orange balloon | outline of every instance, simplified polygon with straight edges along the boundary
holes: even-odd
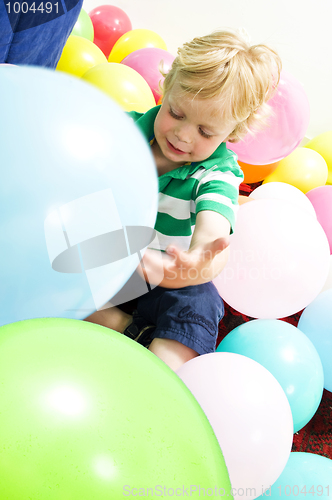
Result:
[[[265,179],[269,175],[276,169],[279,162],[274,163],[266,165],[252,165],[248,164],[238,161],[238,163],[242,170],[244,174],[244,183],[253,183],[261,181]]]

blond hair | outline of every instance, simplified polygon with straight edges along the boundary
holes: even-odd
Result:
[[[169,72],[165,76],[163,87],[163,94],[168,93],[176,81],[184,93],[189,93],[203,99],[218,98],[223,111],[223,120],[235,120],[238,124],[227,139],[232,142],[236,142],[242,139],[248,132],[252,134],[257,130],[265,126],[268,117],[271,113],[271,109],[267,102],[272,96],[279,82],[281,67],[281,61],[276,51],[265,45],[251,45],[241,30],[228,30],[216,31],[204,37],[195,38],[178,49],[178,53]]]

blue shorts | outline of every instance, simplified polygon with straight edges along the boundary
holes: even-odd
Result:
[[[155,338],[165,338],[177,340],[195,351],[200,355],[215,351],[218,332],[218,325],[224,314],[224,304],[214,284],[211,282],[177,289],[171,289],[156,287],[138,299],[137,311],[134,315],[134,321],[140,328],[150,325],[155,325],[155,329],[149,329],[149,339],[142,339],[142,345],[147,345]]]

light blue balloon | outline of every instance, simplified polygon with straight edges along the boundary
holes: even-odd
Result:
[[[217,351],[222,352],[231,352],[244,355],[258,362],[272,373],[284,390],[289,402],[293,416],[294,432],[296,432],[306,425],[315,413],[321,401],[324,385],[322,364],[319,356],[312,342],[297,328],[286,322],[279,320],[257,319],[243,324],[231,331],[218,346]]]
[[[282,498],[290,500],[304,500],[310,498],[322,498],[327,500],[332,498],[332,460],[322,456],[315,454],[300,452],[292,452],[282,473],[274,484],[258,497],[259,500],[279,500]]]
[[[324,375],[324,386],[328,391],[332,391],[332,289],[328,289],[317,296],[315,300],[306,307],[301,316],[297,327],[311,340],[320,356],[323,365]]]
[[[35,67],[8,67],[0,67],[0,161],[2,172],[0,186],[0,325],[26,319],[42,317],[59,317],[82,319],[100,307],[120,289],[136,268],[145,239],[140,240],[141,248],[126,239],[125,230],[140,227],[153,228],[157,212],[158,180],[155,166],[149,146],[131,119],[105,94],[89,84],[66,74]]]

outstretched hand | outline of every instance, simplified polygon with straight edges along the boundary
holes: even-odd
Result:
[[[229,245],[229,237],[222,237],[211,242],[199,245],[195,245],[187,251],[182,250],[174,245],[169,245],[163,254],[157,251],[148,249],[137,269],[140,275],[146,279],[150,284],[157,285],[167,288],[178,288],[195,285],[210,281],[221,271],[220,264],[223,267],[228,255],[221,254]]]

